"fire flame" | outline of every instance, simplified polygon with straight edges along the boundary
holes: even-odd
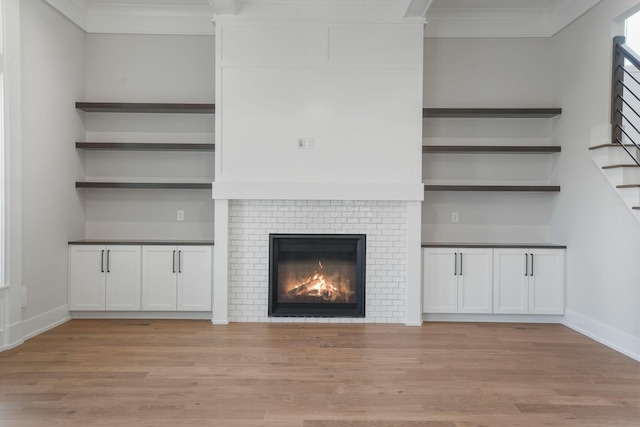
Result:
[[[314,274],[303,281],[292,289],[287,292],[289,297],[308,297],[320,299],[327,302],[343,301],[348,299],[349,295],[339,287],[327,280],[324,274],[320,273],[324,268],[320,260],[318,264],[319,269],[314,272]]]

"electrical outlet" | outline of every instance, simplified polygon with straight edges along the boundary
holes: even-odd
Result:
[[[183,221],[184,219],[184,210],[178,210],[177,213],[177,220],[179,221]]]
[[[306,142],[305,138],[301,137],[300,137],[298,138],[297,139],[297,148],[300,149],[305,149],[306,147]]]
[[[315,138],[313,137],[308,137],[307,139],[306,137],[305,148],[308,149],[313,149],[315,145]]]
[[[23,308],[27,307],[28,301],[28,291],[26,287],[21,287],[20,292],[20,303],[22,308]]]
[[[459,213],[457,212],[452,212],[451,217],[451,222],[454,223],[458,223],[459,221]]]

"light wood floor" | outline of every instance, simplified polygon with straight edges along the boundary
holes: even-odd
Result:
[[[640,426],[640,364],[561,325],[532,325],[428,323],[421,327],[394,325],[368,325],[234,324],[216,327],[207,321],[74,320],[36,337],[17,348],[0,354],[0,426],[145,426],[409,427],[550,426]]]

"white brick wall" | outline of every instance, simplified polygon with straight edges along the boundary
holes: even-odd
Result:
[[[406,215],[407,209],[406,202],[396,201],[301,201],[279,200],[232,200],[229,207],[229,321],[242,322],[317,322],[352,323],[399,323],[405,320],[407,237]],[[271,318],[267,317],[268,301],[268,281],[269,233],[346,234],[367,234],[366,259],[366,299],[365,304],[366,318]]]

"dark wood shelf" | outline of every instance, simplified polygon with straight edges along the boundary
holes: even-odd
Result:
[[[524,153],[537,154],[556,153],[561,152],[561,146],[478,146],[444,145],[428,145],[426,146],[422,146],[422,152],[425,153]]]
[[[623,147],[619,144],[608,143],[606,144],[602,144],[590,147],[589,146],[589,150],[595,150],[603,148],[621,148]],[[625,147],[631,148],[635,148],[635,144],[624,144]]]
[[[545,243],[482,243],[472,242],[474,243],[466,242],[422,242],[421,247],[425,248],[429,247],[434,248],[521,248],[544,249],[566,249],[566,245],[562,245]]]
[[[196,104],[174,103],[122,103],[100,102],[76,102],[76,108],[86,112],[104,112],[127,113],[174,113],[197,114],[215,114],[215,104]]]
[[[76,148],[87,150],[101,150],[124,151],[214,151],[215,147],[215,144],[199,143],[133,143],[111,142],[76,142]]]
[[[562,108],[423,108],[423,117],[426,118],[550,118],[561,114]]]
[[[183,246],[210,246],[214,245],[214,240],[134,240],[98,239],[84,239],[82,240],[68,241],[68,245],[160,245]]]
[[[560,192],[560,186],[522,185],[424,185],[424,191],[458,191],[481,192]]]
[[[640,166],[639,166],[636,164],[616,164],[614,165],[610,165],[602,166],[602,169],[610,169],[629,168],[639,168]]]
[[[640,188],[640,184],[624,184],[620,185],[615,186],[618,188]]]
[[[212,189],[212,183],[164,183],[142,182],[76,182],[76,188],[83,189],[187,189],[208,190]]]

